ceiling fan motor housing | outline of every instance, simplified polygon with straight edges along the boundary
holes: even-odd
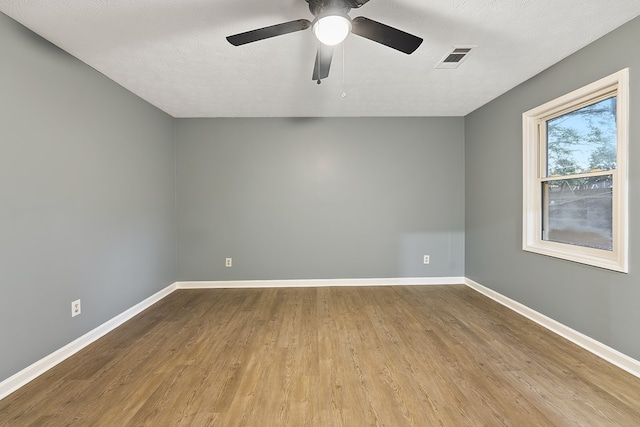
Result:
[[[359,8],[369,0],[306,0],[309,4],[309,11],[317,18],[319,18],[328,15],[337,14],[346,16],[352,8]]]

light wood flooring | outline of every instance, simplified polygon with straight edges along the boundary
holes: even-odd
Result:
[[[5,426],[350,426],[636,426],[640,425],[640,380],[600,359],[466,287],[457,285],[410,287],[179,290],[1,401],[0,425]]]

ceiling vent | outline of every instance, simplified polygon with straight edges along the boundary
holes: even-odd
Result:
[[[478,46],[454,46],[453,50],[447,53],[438,63],[434,68],[445,69],[453,69],[458,67],[466,58],[469,54],[473,48]]]

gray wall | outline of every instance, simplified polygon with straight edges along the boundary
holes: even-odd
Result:
[[[0,244],[0,381],[47,355],[175,281],[176,276],[175,237],[173,119],[0,13]],[[75,299],[82,299],[82,315],[72,319],[70,304]]]
[[[306,279],[464,276],[471,278],[640,360],[640,281],[638,276],[640,232],[633,219],[639,217],[640,151],[633,142],[640,136],[640,124],[633,100],[640,99],[640,85],[634,85],[640,64],[635,43],[640,37],[639,18],[464,118],[242,119],[172,119],[0,13],[0,247],[0,381],[64,345],[176,280]],[[625,275],[521,251],[521,112],[627,66],[631,67],[632,107],[630,155],[631,220],[630,273]],[[70,301],[82,298],[83,315],[70,318]],[[224,268],[224,257],[234,257],[234,268]],[[431,254],[431,265],[422,265],[422,254]]]
[[[636,359],[640,359],[640,243],[640,229],[636,220],[640,217],[640,138],[640,60],[637,43],[640,38],[640,17],[632,21],[469,115],[465,119],[466,145],[466,276],[561,322]],[[626,67],[630,67],[631,91],[630,150],[629,154],[630,180],[630,274],[618,273],[522,251],[522,112]]]
[[[179,280],[317,279],[434,276],[464,276],[464,135],[463,118],[409,118],[273,119],[178,119],[176,128],[179,249]],[[224,257],[233,257],[233,268],[224,268]],[[423,254],[431,254],[431,264],[423,265]]]

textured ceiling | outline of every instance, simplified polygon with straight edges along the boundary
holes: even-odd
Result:
[[[175,117],[461,116],[470,112],[610,31],[640,14],[640,0],[374,0],[350,12],[350,17],[365,16],[424,38],[422,45],[410,56],[352,34],[336,49],[330,75],[320,86],[311,80],[317,44],[310,29],[234,48],[224,36],[300,18],[313,19],[304,0],[0,0],[0,10],[144,99]],[[454,45],[478,45],[458,69],[433,69]]]

